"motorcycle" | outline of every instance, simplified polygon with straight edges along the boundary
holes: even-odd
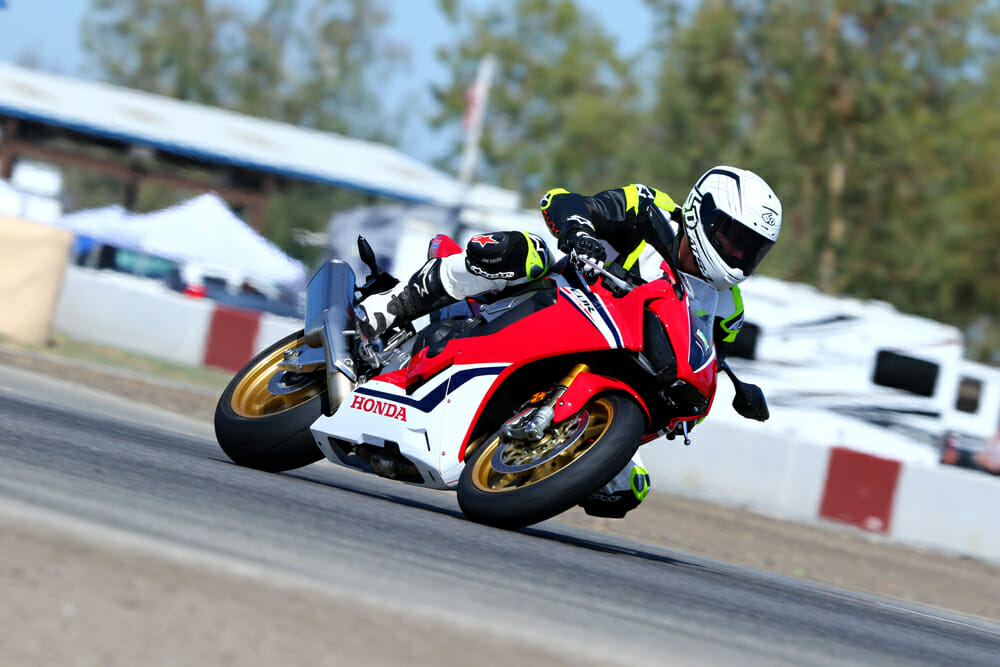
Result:
[[[502,528],[519,528],[551,518],[585,501],[626,466],[640,446],[660,436],[689,438],[690,427],[710,413],[720,369],[730,376],[736,389],[733,407],[745,417],[767,419],[767,407],[759,387],[741,382],[717,356],[712,337],[717,291],[704,281],[680,271],[671,257],[669,228],[664,224],[647,229],[646,239],[666,258],[661,278],[645,283],[622,269],[588,265],[600,278],[591,285],[579,269],[586,259],[565,258],[549,276],[483,304],[460,304],[463,314],[445,313],[418,331],[410,324],[394,327],[377,339],[367,340],[357,324],[365,316],[363,299],[392,287],[398,281],[377,267],[373,250],[363,238],[358,239],[359,254],[371,273],[360,286],[349,263],[329,259],[312,277],[307,288],[304,328],[271,344],[238,372],[221,395],[215,415],[215,431],[222,450],[237,464],[272,472],[297,468],[322,459],[411,484],[456,490],[461,511],[470,520]],[[437,248],[459,248],[447,237]]]

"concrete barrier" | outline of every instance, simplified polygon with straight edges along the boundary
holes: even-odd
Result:
[[[302,321],[292,318],[283,317],[267,313],[263,313],[261,317],[257,335],[254,344],[254,354],[258,353],[274,342],[295,331],[302,329],[303,325]]]
[[[680,439],[658,440],[643,447],[642,458],[650,473],[653,492],[660,490],[742,508],[783,519],[836,522],[881,535],[903,543],[1000,562],[1000,521],[996,520],[1000,502],[1000,478],[973,471],[943,465],[903,461],[854,449],[844,442],[828,443],[808,442],[765,424],[738,424],[724,414],[714,424],[711,417],[691,433],[692,445],[686,448]]]
[[[54,327],[81,341],[115,347],[183,364],[198,366],[203,364],[207,333],[214,307],[214,302],[185,296],[170,290],[156,281],[111,272],[69,267],[57,306]]]
[[[711,417],[691,433],[692,445],[686,448],[679,438],[672,441],[660,439],[642,448],[642,458],[651,475],[653,489],[664,488],[675,493],[742,507],[765,514],[801,520],[815,520],[821,499],[829,454],[828,446],[776,437],[765,428],[750,422],[743,426],[726,423],[713,423]]]
[[[947,466],[928,468],[903,466],[894,499],[892,537],[911,544],[936,548],[1000,562],[1000,478],[980,472]]]
[[[117,273],[70,266],[67,270],[62,290],[55,310],[54,327],[81,341],[110,346],[192,366],[206,365],[234,371],[242,367],[252,356],[275,340],[301,327],[300,320],[228,307],[207,299],[188,296],[171,290],[157,281]]]

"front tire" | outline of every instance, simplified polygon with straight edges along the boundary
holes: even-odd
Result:
[[[623,469],[638,448],[644,428],[644,414],[632,397],[618,393],[600,395],[588,402],[580,413],[551,427],[541,442],[528,445],[507,441],[500,430],[487,438],[467,459],[458,484],[459,505],[466,517],[474,521],[501,528],[519,528],[551,518],[581,503]]]
[[[316,445],[310,430],[311,424],[329,408],[328,392],[324,368],[310,374],[296,374],[281,370],[276,366],[283,361],[285,351],[306,345],[301,330],[278,340],[256,356],[235,375],[219,399],[215,416],[215,430],[218,443],[227,456],[239,465],[271,472],[277,472],[301,467],[322,459],[322,453]]]

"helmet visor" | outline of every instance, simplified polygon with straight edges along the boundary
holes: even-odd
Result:
[[[733,269],[740,269],[746,277],[753,273],[774,245],[774,241],[766,238],[714,206],[712,195],[707,195],[702,201],[700,213],[701,223],[712,246],[725,263]]]

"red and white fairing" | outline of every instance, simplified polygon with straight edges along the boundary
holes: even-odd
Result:
[[[348,395],[333,415],[320,417],[312,426],[314,437],[326,457],[336,462],[339,458],[329,438],[384,447],[388,441],[397,444],[401,454],[416,465],[429,486],[448,489],[456,484],[463,465],[460,457],[463,450],[463,439],[484,397],[507,366],[498,364],[474,364],[450,367],[409,395],[403,386],[392,381],[392,374],[371,380]]]
[[[432,355],[426,347],[415,354],[406,367],[374,378],[348,393],[332,416],[322,416],[310,427],[316,442],[328,460],[343,463],[337,441],[383,448],[394,442],[400,454],[416,466],[426,486],[449,489],[457,485],[464,463],[465,448],[480,415],[513,372],[545,359],[582,357],[610,350],[641,350],[643,345],[643,319],[646,308],[656,314],[671,339],[683,342],[677,353],[678,374],[711,402],[716,383],[715,354],[710,339],[702,352],[697,351],[699,333],[684,299],[677,299],[670,283],[665,278],[639,286],[624,296],[615,297],[600,285],[589,286],[577,279],[556,275],[545,280],[553,281],[554,302],[489,334],[454,338]],[[652,433],[673,428],[680,422],[701,419],[708,409],[697,415],[678,415],[665,421],[651,414],[645,398],[634,388],[609,374],[585,373],[578,377],[556,407],[556,423],[577,413],[592,396],[605,391],[622,391],[632,396],[645,411]]]

